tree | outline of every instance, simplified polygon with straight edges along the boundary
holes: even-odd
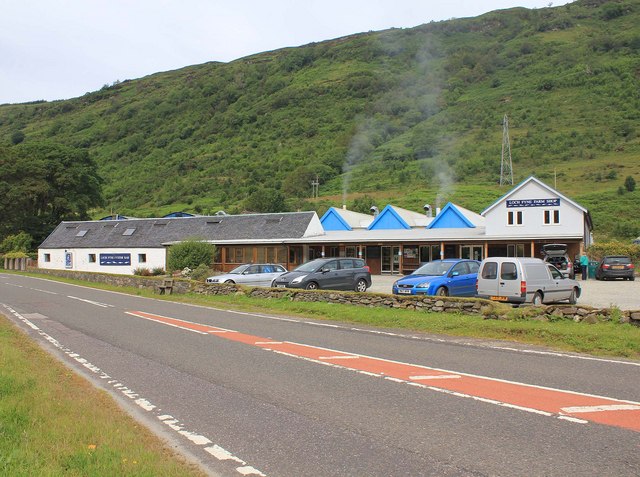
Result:
[[[32,237],[37,245],[63,220],[89,220],[88,209],[102,205],[101,180],[97,173],[97,167],[86,151],[48,142],[29,142],[10,147],[0,148],[0,234],[0,238],[23,231]]]
[[[265,213],[282,212],[286,211],[286,206],[283,194],[274,189],[268,188],[261,188],[252,193],[245,202],[245,206],[249,211],[261,213]]]
[[[0,245],[0,252],[4,253],[11,252],[30,252],[33,241],[33,238],[28,234],[24,232],[19,233],[14,235],[10,235],[5,238]]]
[[[627,191],[632,192],[635,190],[636,183],[635,179],[631,176],[627,176],[625,180],[624,185]]]
[[[209,243],[193,239],[187,240],[172,246],[169,250],[167,261],[167,267],[168,271],[182,270],[186,267],[194,271],[198,266],[203,265],[210,267],[213,261],[217,247]]]

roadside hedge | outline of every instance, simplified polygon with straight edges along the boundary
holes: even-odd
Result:
[[[588,247],[587,254],[591,260],[595,260],[599,261],[602,257],[609,255],[625,255],[631,257],[633,264],[640,264],[640,245],[627,243],[618,241],[610,241],[606,242],[596,243]]]

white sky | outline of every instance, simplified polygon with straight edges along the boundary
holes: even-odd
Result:
[[[382,30],[393,27],[411,27],[433,21],[476,16],[493,10],[515,7],[540,8],[549,6],[549,0],[252,0],[0,0],[0,104],[77,97],[118,80],[135,79],[154,73],[212,61],[229,61],[256,53],[330,39],[361,32]],[[564,5],[569,0],[553,0],[553,6]]]

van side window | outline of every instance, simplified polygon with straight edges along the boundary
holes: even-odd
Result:
[[[515,263],[511,262],[503,262],[501,266],[501,279],[506,280],[515,280],[518,278],[517,271]]]
[[[489,279],[496,279],[497,277],[497,263],[495,262],[485,262],[484,266],[482,270],[482,278]]]
[[[563,277],[562,273],[553,266],[549,265],[548,267],[551,273],[553,279],[562,279]]]

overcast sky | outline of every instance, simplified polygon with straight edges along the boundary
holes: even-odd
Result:
[[[118,80],[135,79],[154,73],[212,61],[229,61],[256,53],[331,39],[355,33],[381,30],[393,27],[412,27],[433,21],[476,16],[493,10],[520,6],[538,8],[549,6],[550,0],[201,0],[0,0],[0,104],[77,97]],[[556,0],[554,6],[565,4],[568,0]]]

